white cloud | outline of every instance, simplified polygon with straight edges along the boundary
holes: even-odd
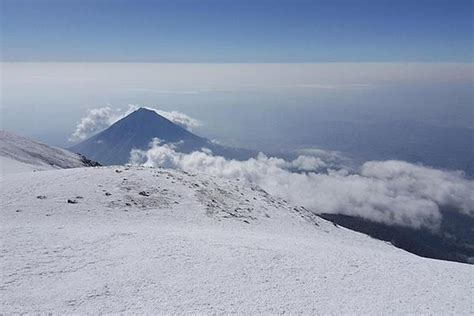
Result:
[[[201,122],[191,117],[184,113],[176,111],[169,111],[169,112],[161,110],[154,109],[156,112],[169,120],[191,131],[195,128],[202,126]]]
[[[294,168],[299,171],[316,171],[321,169],[327,167],[327,165],[322,159],[318,157],[308,156],[299,156],[288,165],[290,168]]]
[[[305,148],[303,149],[295,150],[294,153],[301,156],[308,156],[317,158],[321,161],[325,163],[326,167],[327,168],[342,169],[340,168],[352,169],[355,162],[351,159],[345,156],[337,151],[324,150],[317,148]]]
[[[111,125],[114,121],[116,115],[113,110],[109,107],[105,107],[101,108],[92,109],[87,111],[87,115],[81,119],[77,125],[75,130],[69,139],[72,142],[80,141],[85,139],[105,129]]]
[[[192,172],[201,172],[229,178],[239,178],[256,184],[271,193],[288,200],[297,205],[303,205],[317,212],[337,213],[358,216],[379,222],[414,227],[424,227],[436,229],[441,220],[440,206],[449,205],[470,216],[474,216],[474,199],[471,194],[474,190],[474,182],[464,178],[462,173],[437,170],[400,161],[372,161],[364,163],[358,173],[352,173],[346,169],[330,170],[326,173],[312,172],[326,166],[325,162],[320,158],[301,156],[291,162],[261,154],[256,157],[245,161],[227,160],[222,157],[214,156],[209,152],[195,152],[188,154],[178,153],[170,145],[160,145],[159,140],[155,140],[148,151],[134,150],[131,154],[131,163],[177,169]],[[311,172],[291,172],[295,169]]]
[[[72,135],[70,136],[69,141],[74,142],[81,141],[90,137],[104,130],[114,123],[142,107],[138,105],[129,105],[128,109],[124,111],[120,109],[113,109],[109,107],[96,108],[88,110],[86,116],[81,119]],[[143,107],[155,112],[176,124],[190,131],[195,128],[202,126],[201,122],[191,117],[184,113],[176,111],[165,111],[150,107]]]

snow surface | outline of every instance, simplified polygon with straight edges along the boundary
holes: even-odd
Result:
[[[40,143],[21,136],[16,135],[5,131],[0,130],[0,174],[48,170],[55,169],[83,167],[86,166],[79,155],[60,148]]]
[[[363,314],[412,313],[443,313],[466,314],[473,313],[473,285],[474,267],[470,265],[421,258],[364,235],[334,226],[301,207],[295,207],[243,182],[170,170],[139,167],[100,167],[8,174],[1,178],[1,256],[0,313],[46,312],[67,313],[185,313],[358,313]]]

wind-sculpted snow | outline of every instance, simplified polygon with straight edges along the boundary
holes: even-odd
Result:
[[[291,204],[243,181],[166,169],[139,167],[100,167],[13,174],[4,175],[0,186],[1,282],[0,313],[168,313],[278,313],[331,314],[348,313],[371,314],[410,313],[439,314],[467,314],[472,312],[472,284],[473,266],[421,258],[364,235],[341,228],[321,219],[302,207]]]
[[[364,163],[356,173],[347,169],[332,170],[322,158],[303,155],[292,161],[286,161],[280,158],[268,157],[262,154],[245,161],[232,160],[213,154],[207,150],[197,151],[187,154],[176,151],[172,145],[160,143],[156,138],[147,151],[139,150],[132,151],[131,162],[138,165],[155,166],[206,173],[228,178],[240,178],[258,185],[275,195],[305,206],[319,213],[331,213],[357,216],[377,222],[418,228],[422,227],[436,230],[442,218],[440,207],[448,206],[474,218],[474,181],[466,179],[461,172],[444,171],[400,161],[371,161]]]
[[[82,156],[63,149],[41,143],[4,131],[0,131],[0,168],[1,174],[31,171],[36,171],[67,168],[74,168],[95,165],[95,163]]]

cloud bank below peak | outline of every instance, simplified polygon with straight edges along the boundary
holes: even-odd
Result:
[[[285,199],[297,205],[302,205],[318,213],[331,213],[357,216],[377,222],[393,225],[398,225],[416,228],[438,229],[442,219],[441,207],[452,206],[463,214],[474,217],[474,198],[471,194],[474,190],[474,181],[466,179],[462,173],[439,170],[402,161],[367,161],[355,172],[347,168],[331,169],[331,162],[324,160],[323,155],[315,156],[301,155],[293,161],[289,161],[261,154],[254,158],[244,161],[229,160],[219,156],[215,156],[207,150],[187,154],[176,152],[172,145],[164,145],[155,139],[148,150],[134,150],[131,154],[131,164],[170,168],[191,172],[200,172],[228,178],[239,178],[258,185],[270,193]]]

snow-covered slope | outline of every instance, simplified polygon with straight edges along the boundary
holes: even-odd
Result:
[[[91,165],[94,162],[89,161],[84,157],[60,148],[40,143],[24,137],[0,130],[0,174],[34,171],[57,169],[82,167]]]
[[[303,208],[293,206],[241,181],[229,180],[162,169],[100,167],[13,174],[3,176],[0,194],[1,211],[1,289],[0,312],[5,313],[17,312],[96,313],[116,312],[143,313],[182,313],[186,312],[215,313],[331,313],[388,314],[392,313],[467,314],[473,311],[472,299],[474,266],[421,258],[364,235],[340,228],[315,216]]]

